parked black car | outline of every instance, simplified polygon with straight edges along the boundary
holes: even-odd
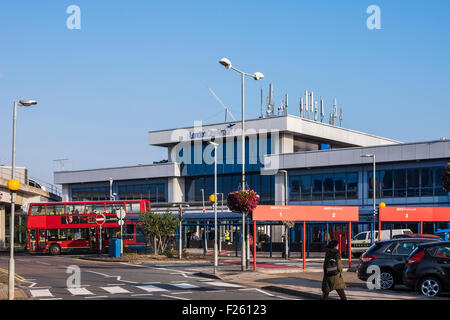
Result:
[[[357,275],[360,280],[367,281],[367,280],[373,272],[368,273],[367,270],[369,266],[375,265],[380,268],[380,286],[382,290],[392,289],[397,284],[402,284],[404,267],[411,252],[417,248],[417,246],[423,243],[434,242],[439,241],[439,239],[421,238],[401,238],[385,241],[380,241],[376,242],[361,256],[359,265],[357,269]]]
[[[416,290],[426,296],[436,296],[443,292],[450,291],[450,241],[442,241],[442,242],[422,244],[417,247],[410,255],[407,262],[403,276],[404,283],[409,287]]]

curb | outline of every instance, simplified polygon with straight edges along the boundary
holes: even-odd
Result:
[[[192,274],[195,276],[203,277],[205,278],[216,279],[224,281],[223,278],[217,275],[212,274],[203,272],[199,272]]]
[[[262,289],[275,292],[296,296],[309,299],[312,300],[320,300],[322,296],[312,293],[299,291],[282,287],[275,286],[269,285],[270,286],[265,286],[260,289]]]

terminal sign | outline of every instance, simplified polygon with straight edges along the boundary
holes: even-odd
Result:
[[[262,221],[358,221],[359,215],[358,207],[342,206],[302,206],[298,205],[288,206],[258,205],[253,212],[253,220]]]

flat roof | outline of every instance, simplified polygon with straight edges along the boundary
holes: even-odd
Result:
[[[281,133],[289,133],[307,138],[326,141],[351,146],[369,146],[374,145],[397,144],[402,142],[361,132],[291,115],[278,116],[245,120],[245,125],[246,131],[252,131],[256,133],[266,130],[266,132],[277,131]],[[213,138],[239,136],[241,135],[241,121],[234,121],[216,124],[202,125],[171,129],[149,131],[149,145],[168,147],[176,144],[182,141],[209,140]]]
[[[400,162],[409,161],[429,160],[446,159],[450,160],[450,140],[436,140],[434,141],[420,142],[364,147],[357,147],[337,149],[291,153],[268,155],[265,156],[264,171],[268,172],[280,169],[295,169],[319,167],[325,167],[364,164],[373,164],[372,158],[361,157],[361,155],[368,154],[375,154],[376,159],[376,163]]]

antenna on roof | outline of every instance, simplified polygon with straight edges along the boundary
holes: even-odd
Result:
[[[303,102],[303,97],[301,97],[300,100],[300,117],[304,117],[304,110],[303,106],[304,100]]]
[[[310,95],[310,107],[311,115],[314,111],[314,94],[311,90]],[[309,116],[308,118],[310,118]]]
[[[60,169],[59,171],[64,171],[64,161],[68,161],[70,159],[64,158],[66,159],[56,159],[52,161],[57,162],[59,163]]]
[[[341,106],[340,110],[340,114],[339,118],[340,122],[340,127],[342,127],[343,117],[343,110]]]
[[[315,104],[314,113],[314,120],[317,121],[318,119],[318,102],[316,101],[313,103]]]
[[[223,107],[225,110],[225,123],[227,120],[227,113],[229,113],[231,117],[234,121],[238,121],[236,119],[231,112],[217,96],[211,88],[207,88],[216,99]]]
[[[288,95],[286,92],[285,99],[285,103],[284,112],[286,116],[288,113]]]
[[[267,106],[266,112],[267,116],[274,116],[274,112],[273,95],[273,86],[271,82],[269,85],[269,95],[266,102]]]
[[[305,112],[308,113],[308,120],[309,118],[309,104],[308,102],[309,94],[307,90],[305,90]]]
[[[323,99],[324,98],[320,97],[320,108],[321,118],[321,122],[323,122],[324,116],[324,106]]]
[[[334,98],[333,105],[333,117],[332,124],[335,125],[335,120],[337,117],[337,102],[336,98]]]

